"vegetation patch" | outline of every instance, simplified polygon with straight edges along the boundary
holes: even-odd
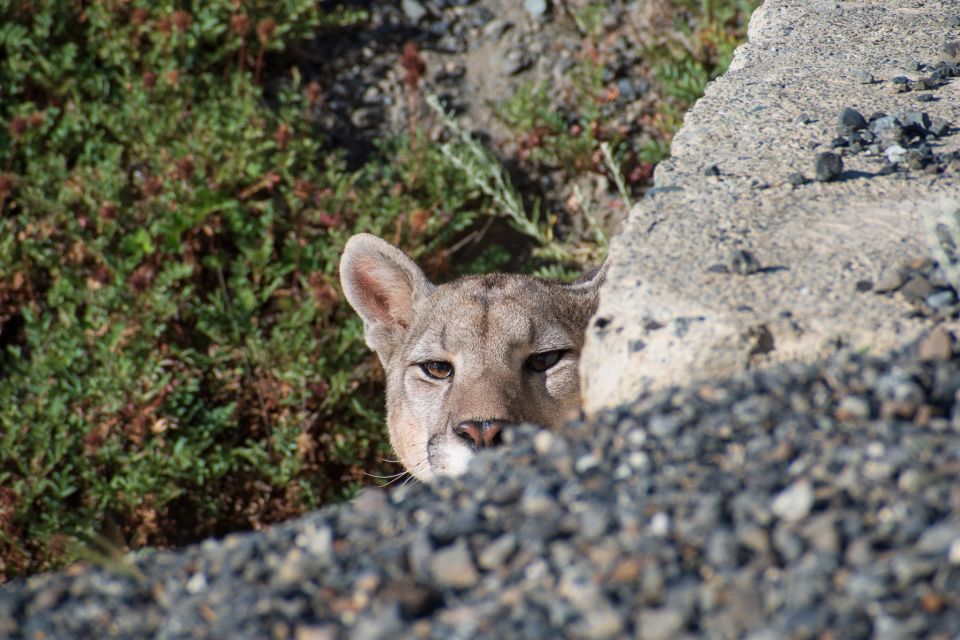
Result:
[[[0,580],[61,565],[85,553],[82,540],[105,540],[120,548],[177,545],[239,529],[256,528],[349,496],[373,474],[391,469],[383,428],[381,367],[363,343],[361,323],[342,300],[336,270],[345,240],[358,230],[376,233],[400,246],[437,279],[502,263],[495,245],[472,261],[455,260],[464,238],[495,216],[510,215],[538,249],[525,268],[565,276],[603,251],[600,235],[564,245],[553,232],[558,219],[521,203],[512,213],[498,200],[515,188],[489,189],[468,175],[497,169],[493,155],[471,169],[451,146],[431,144],[419,128],[380,142],[370,161],[351,171],[310,115],[324,96],[320,84],[305,80],[296,56],[311,40],[364,21],[364,13],[306,0],[276,2],[112,0],[88,3],[0,2]],[[652,115],[659,160],[681,112],[723,66],[743,29],[750,2],[672,3],[671,36],[647,44],[664,103]],[[538,87],[527,88],[501,110],[507,123],[537,138],[528,161],[560,164],[572,173],[594,167],[616,177],[619,138],[602,130],[602,56],[583,62],[577,127],[557,117]]]

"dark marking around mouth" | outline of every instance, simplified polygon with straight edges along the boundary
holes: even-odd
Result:
[[[441,432],[431,436],[428,440],[427,445],[427,460],[429,468],[434,469],[434,457],[440,452],[442,444],[442,439],[445,435],[445,432]]]

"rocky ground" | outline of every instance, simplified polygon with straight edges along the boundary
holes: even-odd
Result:
[[[934,243],[957,244],[942,234],[933,242],[929,227],[951,227],[960,205],[957,186],[960,173],[960,44],[956,3],[939,0],[893,0],[873,3],[767,0],[751,16],[748,42],[738,49],[729,69],[684,116],[684,123],[671,142],[671,157],[657,165],[653,187],[634,208],[621,233],[610,243],[610,266],[597,315],[606,321],[589,329],[583,359],[585,399],[588,411],[629,401],[644,391],[722,377],[778,362],[822,360],[841,347],[882,351],[900,348],[931,328],[930,313],[914,314],[911,304],[936,292],[920,281],[891,295],[876,295],[870,286],[906,260],[930,255]],[[717,266],[718,262],[746,251],[758,264]],[[931,307],[952,306],[950,294],[925,301]]]
[[[114,565],[77,567],[64,573],[38,576],[0,588],[0,636],[15,638],[438,638],[830,638],[955,638],[960,626],[960,371],[949,334],[935,333],[907,352],[881,359],[846,354],[814,367],[796,365],[687,389],[665,391],[554,433],[525,427],[512,432],[507,448],[479,457],[466,477],[429,486],[364,491],[354,502],[255,534],[238,534],[173,553],[150,554]]]

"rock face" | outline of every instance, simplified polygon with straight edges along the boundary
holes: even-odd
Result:
[[[612,241],[610,273],[582,361],[584,397],[589,411],[631,400],[646,390],[731,374],[775,361],[820,359],[842,345],[877,353],[915,338],[931,321],[917,316],[902,295],[880,296],[868,285],[909,258],[929,254],[924,228],[924,215],[950,212],[960,204],[960,134],[960,80],[955,79],[956,62],[942,47],[957,34],[949,22],[947,3],[898,0],[880,3],[836,2],[832,0],[767,0],[752,16],[749,43],[738,49],[729,73],[716,81],[688,114],[672,145],[672,158],[657,166],[654,189],[632,211],[624,232]],[[744,252],[756,259],[759,268],[744,270],[723,262]]]

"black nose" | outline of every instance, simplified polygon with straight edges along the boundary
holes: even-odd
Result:
[[[508,422],[501,420],[492,420],[476,421],[472,420],[462,422],[453,429],[454,433],[466,443],[476,449],[496,446],[502,443],[502,431]]]

